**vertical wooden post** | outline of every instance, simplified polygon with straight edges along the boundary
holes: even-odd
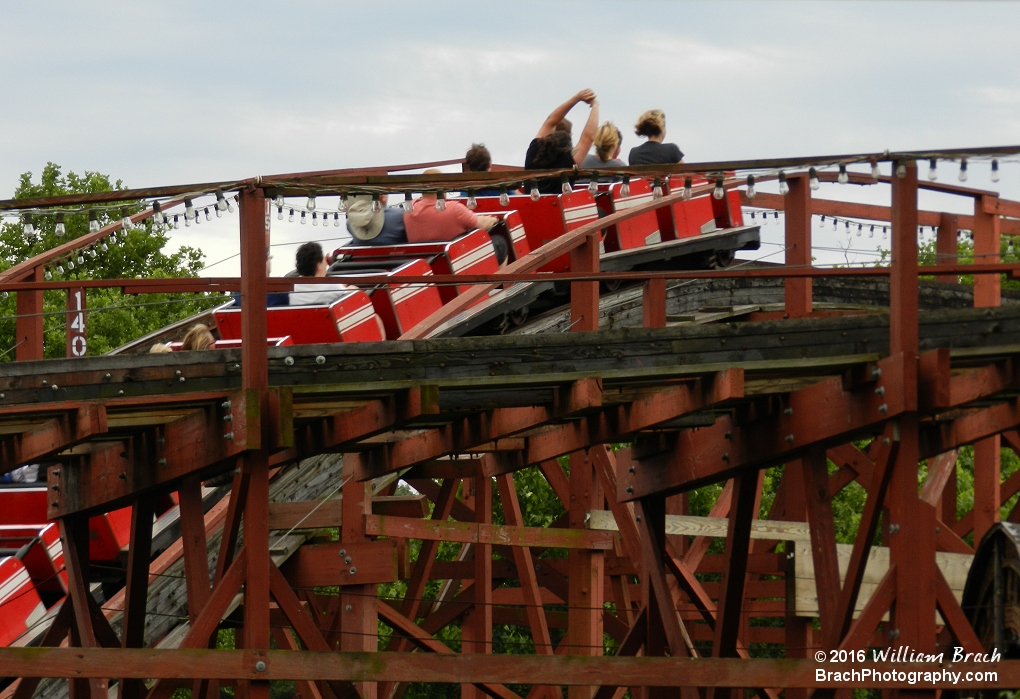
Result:
[[[492,544],[476,543],[472,545],[474,560],[474,605],[465,616],[462,628],[463,653],[492,654],[492,585]],[[474,501],[475,521],[481,524],[491,524],[493,507],[493,486],[491,477],[484,474],[480,474],[474,477]],[[481,699],[486,695],[475,684],[462,684],[461,689],[461,699]]]
[[[599,283],[596,281],[571,282],[570,306],[571,312],[571,329],[575,331],[596,331],[599,326]],[[582,245],[570,251],[570,268],[573,273],[582,274],[598,273],[599,269],[599,242],[597,232],[587,236]]]
[[[934,652],[936,640],[935,616],[936,606],[935,581],[935,508],[919,499],[917,485],[919,452],[917,402],[918,298],[917,237],[917,167],[914,161],[906,163],[905,177],[892,177],[892,258],[890,288],[890,355],[905,354],[903,390],[908,410],[898,420],[899,445],[887,496],[888,516],[883,518],[890,549],[891,564],[911,574],[897,576],[896,596],[892,611],[891,643],[911,647],[924,652]]]
[[[788,178],[790,190],[785,197],[785,259],[787,266],[809,267],[812,263],[811,216],[811,193],[807,175]],[[784,280],[786,313],[790,318],[805,316],[812,312],[812,279],[806,278],[788,278]]]
[[[263,440],[269,433],[268,363],[266,339],[266,236],[268,217],[264,193],[260,188],[240,192],[242,328],[242,388],[257,392]],[[248,476],[248,490],[244,508],[245,543],[248,557],[247,579],[245,584],[244,647],[252,651],[269,650],[270,644],[269,608],[270,603],[268,509],[268,451],[264,442],[259,449],[248,452],[243,459],[243,468]],[[256,680],[248,684],[250,699],[269,699],[269,682]]]
[[[340,651],[373,652],[377,650],[377,593],[375,585],[350,585],[341,587],[340,601],[341,609],[341,628]],[[360,543],[368,540],[365,530],[364,516],[371,513],[371,483],[355,481],[354,475],[357,471],[357,454],[345,453],[343,457],[343,476],[345,483],[342,489],[341,543]],[[360,699],[375,699],[378,695],[378,684],[374,682],[357,682],[356,686]]]
[[[662,278],[654,278],[646,281],[643,290],[642,306],[643,316],[643,328],[660,328],[666,326],[666,280]]]
[[[17,346],[15,352],[15,361],[37,360],[43,358],[44,345],[43,338],[43,291],[42,290],[16,292],[16,331],[15,338]],[[37,267],[23,281],[43,281],[44,271],[42,267]]]
[[[958,262],[958,243],[959,221],[958,215],[949,213],[941,213],[936,242],[936,264],[952,264]],[[941,282],[958,283],[958,275],[937,275],[936,280]]]
[[[122,648],[144,648],[144,630],[147,601],[148,578],[151,549],[154,508],[154,500],[152,495],[144,495],[135,501],[132,510],[132,517],[125,586],[125,600],[122,630]],[[144,682],[138,679],[121,679],[119,686],[121,699],[140,699],[144,694]]]
[[[1001,468],[1000,436],[996,435],[974,443],[974,539],[975,549],[991,525],[999,521]],[[1000,262],[1000,220],[998,215],[987,211],[994,211],[997,197],[991,196],[976,197],[974,204],[974,222],[973,231],[975,264]],[[975,275],[974,290],[974,307],[996,307],[1000,305],[1001,297],[1000,275]]]
[[[592,656],[602,655],[603,637],[602,619],[604,596],[604,555],[602,551],[573,549],[569,551],[568,625],[567,640],[569,644],[567,651],[569,655]],[[597,478],[593,462],[588,452],[575,452],[570,455],[570,499],[568,517],[570,529],[585,529],[588,509],[602,509],[604,496]],[[568,699],[591,699],[597,687],[572,685],[568,689]]]

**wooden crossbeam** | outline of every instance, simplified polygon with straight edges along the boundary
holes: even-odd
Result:
[[[0,476],[26,463],[33,463],[47,458],[97,435],[104,434],[107,430],[107,415],[105,406],[99,403],[87,403],[63,412],[57,416],[33,425],[24,431],[4,435],[0,435]]]
[[[745,469],[762,468],[796,459],[809,447],[846,442],[853,435],[873,427],[912,407],[901,388],[904,377],[912,370],[906,354],[879,360],[874,381],[845,390],[841,378],[831,378],[791,393],[785,407],[773,414],[745,421],[731,415],[722,415],[712,427],[681,430],[672,442],[672,448],[664,452],[657,439],[645,445],[639,440],[634,451],[638,462],[634,469],[620,474],[617,497],[623,501],[629,501],[653,493],[669,493],[692,489],[706,483],[722,480]]]

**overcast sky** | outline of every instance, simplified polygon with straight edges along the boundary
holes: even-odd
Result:
[[[640,112],[657,106],[667,114],[667,135],[694,161],[1019,144],[1020,135],[1020,3],[1004,2],[575,2],[358,2],[132,2],[111,0],[3,2],[0,74],[6,92],[0,121],[0,197],[11,196],[21,172],[38,173],[48,160],[74,171],[103,171],[132,187],[250,177],[260,174],[458,158],[473,141],[486,142],[498,162],[521,164],[529,141],[551,109],[584,86],[596,90],[604,118],[614,120],[624,132],[624,152],[639,142],[629,127]],[[175,233],[173,243],[201,246],[212,263],[237,251],[236,217]],[[326,237],[321,228],[274,221],[274,243]],[[1020,199],[1020,164],[1003,163],[1002,194]],[[988,187],[987,166],[973,165],[970,184]],[[280,247],[274,274],[286,272],[293,247]],[[831,195],[877,198],[888,195],[843,187]],[[210,268],[209,274],[237,273],[235,260]],[[583,104],[570,117],[583,122],[587,111]],[[946,165],[943,179],[957,171]]]

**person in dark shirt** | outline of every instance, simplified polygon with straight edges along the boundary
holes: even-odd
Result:
[[[346,210],[347,230],[352,234],[351,246],[379,246],[402,245],[408,242],[405,230],[403,210],[397,207],[386,208],[387,197],[384,193],[379,200],[379,211],[373,211],[373,201],[370,195],[358,195],[351,198]]]
[[[594,92],[588,88],[579,92],[550,113],[529,145],[525,160],[525,169],[562,169],[571,168],[582,163],[587,155],[592,145],[598,125],[598,103]],[[570,123],[565,117],[574,106],[583,101],[590,105],[590,113],[575,149],[572,144]],[[555,194],[560,192],[561,184],[557,178],[544,178],[538,181],[539,192]]]
[[[629,156],[629,165],[662,164],[681,164],[684,154],[674,143],[663,143],[665,135],[665,118],[662,110],[654,109],[643,113],[635,125],[635,135],[646,137],[647,142],[631,149]]]

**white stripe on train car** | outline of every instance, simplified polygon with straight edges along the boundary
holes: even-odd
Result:
[[[336,324],[338,329],[342,331],[350,330],[357,326],[372,319],[375,315],[373,307],[369,304],[360,308],[337,319]]]
[[[50,559],[55,561],[57,557],[62,556],[63,554],[61,541],[57,538],[56,540],[47,545],[46,549]]]
[[[645,238],[645,245],[650,245],[657,244],[662,242],[661,237],[661,232],[657,230]]]
[[[402,285],[395,285],[391,288],[390,293],[393,303],[402,303],[419,294],[429,291],[431,287],[418,284],[406,284]]]
[[[578,220],[587,218],[596,219],[598,216],[597,206],[593,203],[564,209],[564,220],[568,222],[573,222]]]
[[[451,266],[455,272],[474,265],[489,257],[495,257],[495,253],[494,248],[490,245],[481,245],[476,248],[472,249],[457,257],[451,259]]]
[[[4,604],[18,592],[25,584],[30,582],[29,574],[26,569],[22,566],[19,570],[0,584],[0,604]]]
[[[624,198],[614,199],[614,205],[616,210],[619,211],[628,209],[650,201],[654,198],[651,192],[647,193],[634,195]]]
[[[523,225],[517,225],[510,229],[509,232],[512,240],[515,242],[522,240],[526,238]]]

